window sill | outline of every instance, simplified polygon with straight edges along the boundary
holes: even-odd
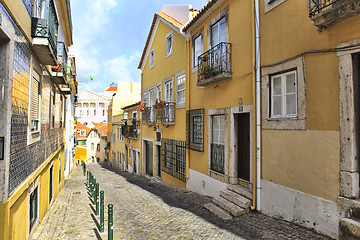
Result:
[[[169,52],[171,53],[166,54],[165,59],[172,55],[172,52]]]
[[[176,109],[182,109],[186,107],[186,104],[184,103],[177,103],[176,105]]]
[[[266,120],[270,121],[274,121],[289,120],[298,120],[298,119],[297,115],[296,117],[271,117]]]
[[[220,173],[210,169],[208,170],[209,172],[209,176],[217,180],[224,182],[226,182],[226,178],[225,174]]]

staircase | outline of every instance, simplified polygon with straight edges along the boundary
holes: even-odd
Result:
[[[352,203],[350,207],[346,209],[346,213],[344,217],[340,219],[339,225],[339,229],[340,233],[339,239],[343,240],[353,240],[360,239],[360,199],[355,199],[357,200],[352,200]]]
[[[252,201],[252,193],[246,188],[239,185],[233,185],[229,184],[226,190],[220,192],[220,198],[213,198],[211,203],[208,203],[204,205],[205,208],[217,215],[221,218],[225,220],[229,220],[233,218],[246,213],[249,212]]]

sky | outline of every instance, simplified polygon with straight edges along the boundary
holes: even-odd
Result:
[[[154,13],[161,11],[163,5],[177,5],[190,4],[193,8],[200,9],[206,4],[207,0],[72,0],[71,4],[73,31],[73,46],[71,46],[70,51],[75,56],[76,62],[76,71],[80,91],[86,89],[101,93],[113,82],[123,81],[126,82],[140,82],[140,77],[141,71],[137,69],[141,56],[150,28],[153,19]],[[91,75],[93,81],[89,80]]]

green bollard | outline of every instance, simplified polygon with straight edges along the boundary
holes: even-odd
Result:
[[[100,231],[101,233],[104,232],[104,191],[100,191]]]
[[[83,173],[85,177],[86,171],[86,163],[84,161],[83,168]]]
[[[99,183],[97,183],[96,186],[95,193],[96,191],[95,196],[96,212],[96,216],[100,215],[99,214]]]
[[[108,240],[113,240],[113,206],[114,205],[110,204],[108,206]]]

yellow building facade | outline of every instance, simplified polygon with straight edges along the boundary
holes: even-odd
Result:
[[[307,3],[299,1],[273,1],[273,3],[261,1],[260,9],[262,106],[262,179],[261,183],[262,195],[261,203],[263,212],[270,215],[281,216],[286,219],[314,229],[334,238],[350,239],[350,237],[360,238],[359,232],[351,237],[352,231],[347,231],[352,215],[350,209],[356,205],[357,201],[351,200],[359,197],[359,161],[355,160],[358,155],[358,129],[358,84],[360,24],[359,1],[311,1]]]
[[[124,170],[126,166],[125,166],[124,162],[125,156],[125,139],[121,134],[121,128],[124,124],[126,120],[126,117],[122,114],[117,114],[112,117],[112,128],[111,149],[111,156],[112,154],[110,161],[112,166],[119,169]]]
[[[141,127],[141,144],[140,148],[141,152],[140,173],[156,177],[165,182],[184,188],[186,187],[186,130],[186,110],[188,95],[186,60],[186,37],[181,31],[182,26],[193,16],[194,12],[189,6],[165,6],[162,11],[155,14],[153,20],[152,24],[139,66],[142,71],[141,78],[141,85],[142,101],[140,106],[141,118],[142,122]]]

